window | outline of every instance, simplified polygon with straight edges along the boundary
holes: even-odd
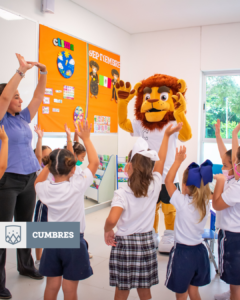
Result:
[[[215,164],[221,164],[221,159],[218,150],[215,137],[215,128],[214,124],[220,119],[221,125],[221,135],[228,150],[231,149],[231,145],[232,131],[240,120],[240,71],[232,73],[230,72],[219,73],[221,72],[203,73],[203,115],[202,124],[204,124],[202,132],[201,161],[209,159]]]

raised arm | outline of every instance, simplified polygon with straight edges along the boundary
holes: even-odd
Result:
[[[214,191],[212,198],[212,203],[213,207],[216,211],[220,211],[229,207],[224,201],[222,198],[222,194],[224,189],[225,180],[226,180],[225,176],[222,174],[216,174],[215,176],[214,174],[214,179],[216,179],[216,183]]]
[[[99,165],[99,161],[97,153],[91,141],[90,136],[92,125],[88,126],[88,122],[86,119],[83,123],[83,126],[79,121],[78,125],[78,129],[76,123],[75,125],[75,131],[81,139],[82,139],[86,149],[88,157],[89,164],[88,167],[94,176],[97,170]]]
[[[70,152],[74,154],[74,153],[71,137],[71,132],[66,123],[64,126],[67,137],[67,150],[71,151]]]
[[[158,154],[160,160],[155,163],[154,170],[152,171],[157,172],[159,172],[162,176],[168,148],[168,145],[169,137],[176,132],[178,132],[181,130],[183,123],[178,123],[177,126],[176,126],[172,128],[172,125],[169,126],[166,130],[164,134],[163,140]]]
[[[19,54],[16,54],[17,58],[19,62],[19,67],[18,69],[19,73],[16,73],[10,80],[7,84],[2,93],[0,96],[0,120],[2,120],[4,116],[7,111],[11,101],[13,98],[15,94],[20,82],[24,76],[26,72],[34,66],[34,63],[30,63],[26,62],[24,58]]]
[[[38,139],[35,151],[35,155],[37,158],[40,165],[41,165],[42,161],[42,139],[44,131],[43,130],[42,131],[40,126],[36,125],[34,128],[34,130],[37,134],[38,135]]]
[[[39,79],[38,84],[34,93],[33,98],[28,106],[28,107],[30,114],[31,120],[33,119],[37,112],[40,105],[43,100],[45,92],[46,85],[47,79],[47,75],[45,74],[41,74]],[[40,63],[28,62],[29,64],[33,64],[39,68],[41,72],[47,72],[46,66]]]
[[[174,183],[174,181],[176,174],[178,170],[181,165],[181,163],[185,160],[186,156],[186,147],[184,146],[180,146],[180,148],[179,152],[177,147],[176,152],[175,160],[168,173],[165,179],[165,185],[168,193],[171,198],[173,194],[177,188],[176,187]]]
[[[35,187],[37,183],[46,181],[48,177],[49,173],[49,169],[48,166],[45,166],[38,176],[37,177],[35,181],[34,186]]]
[[[79,144],[79,138],[76,132],[74,134],[74,142],[78,142]]]
[[[238,149],[239,146],[238,141],[238,133],[240,130],[240,122],[234,129],[232,132],[232,163],[234,164],[236,160],[236,156]],[[236,181],[237,179],[238,181],[239,177],[236,173],[234,168],[234,173]]]
[[[220,127],[221,125],[220,120],[218,119],[216,124],[215,125],[215,131],[216,139],[218,147],[219,153],[221,158],[223,158],[224,154],[227,152],[227,148],[225,146],[221,137]]]
[[[118,83],[116,83],[116,89],[118,97],[118,121],[120,128],[128,132],[133,133],[133,129],[132,125],[131,120],[127,118],[128,113],[127,108],[128,104],[133,97],[137,94],[138,89],[141,85],[141,83],[138,83],[135,85],[133,90],[131,90],[131,84],[127,81],[125,85],[122,80]]]
[[[5,172],[7,168],[8,160],[8,137],[4,129],[4,127],[2,124],[2,128],[0,125],[0,139],[2,143],[1,145],[0,158],[0,179],[1,179]]]

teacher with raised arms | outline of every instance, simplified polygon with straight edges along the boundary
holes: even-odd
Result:
[[[17,222],[31,222],[35,208],[36,196],[34,186],[34,182],[36,178],[36,172],[41,168],[32,148],[32,133],[29,124],[36,114],[44,96],[47,77],[47,73],[46,66],[37,62],[27,62],[20,54],[16,54],[19,63],[19,67],[16,71],[16,73],[7,84],[0,84],[0,125],[4,125],[4,127],[9,139],[8,166],[0,182],[0,222],[11,222],[13,219]],[[18,91],[18,87],[21,81],[25,77],[25,73],[36,65],[40,70],[40,78],[32,99],[28,107],[22,110],[21,106],[23,102]],[[35,268],[31,253],[31,249],[17,249],[17,268],[20,274],[35,279],[42,279],[43,277]],[[6,261],[6,249],[0,249],[0,298],[8,299],[12,298],[10,291],[5,287],[6,279],[5,267]]]

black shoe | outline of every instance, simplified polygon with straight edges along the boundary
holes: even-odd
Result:
[[[23,273],[19,272],[20,275],[29,277],[29,278],[37,280],[40,280],[44,278],[44,276],[43,276],[35,269],[34,271],[27,273]]]
[[[4,288],[4,290],[0,291],[0,299],[11,299],[12,297],[12,296],[10,292],[7,288]]]

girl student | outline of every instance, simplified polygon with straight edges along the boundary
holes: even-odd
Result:
[[[48,156],[49,156],[52,151],[50,147],[42,145],[42,139],[44,132],[41,128],[40,126],[36,125],[33,130],[37,133],[38,137],[36,148],[34,151],[39,163],[41,167],[39,171],[36,172],[37,176],[38,176],[44,167],[44,162]],[[35,222],[42,222],[47,221],[47,217],[46,212],[47,212],[46,208],[41,201],[42,200],[38,200],[36,204],[34,219]],[[42,254],[42,248],[36,248],[35,251],[36,256],[35,265],[35,269],[39,269],[40,262]],[[49,172],[48,179],[48,180],[53,181],[54,181],[54,176],[50,173]]]
[[[47,281],[44,296],[44,300],[51,300],[56,299],[59,290],[61,286],[63,291],[65,300],[77,300],[77,291],[78,281],[88,278],[93,274],[87,250],[87,245],[84,239],[85,222],[84,205],[83,196],[86,190],[93,182],[93,177],[99,166],[99,160],[95,149],[90,139],[91,126],[88,126],[88,122],[84,121],[83,127],[79,122],[79,129],[75,129],[79,136],[83,141],[88,155],[89,165],[80,175],[74,175],[76,162],[73,154],[68,149],[57,149],[52,152],[49,157],[48,164],[44,168],[35,181],[35,187],[37,194],[41,200],[48,208],[48,221],[63,222],[80,222],[80,248],[74,249],[44,249],[41,260],[39,270],[42,275],[47,277]],[[51,182],[46,180],[50,171],[53,175],[56,182]]]
[[[131,289],[136,287],[140,299],[143,300],[151,299],[151,286],[159,283],[158,276],[158,269],[157,256],[152,231],[156,205],[161,187],[164,164],[168,147],[168,140],[171,135],[181,129],[183,123],[179,123],[176,127],[169,126],[166,130],[159,154],[153,150],[149,150],[147,142],[141,138],[138,139],[129,155],[129,160],[125,169],[129,177],[127,188],[121,188],[115,192],[110,213],[106,221],[105,228],[105,243],[112,246],[110,258],[110,286],[115,286],[115,300],[123,300],[127,299]],[[117,224],[117,231],[115,235],[113,229]]]
[[[175,244],[170,253],[165,284],[167,288],[176,293],[176,300],[186,300],[189,294],[190,300],[200,300],[201,298],[198,289],[199,286],[203,286],[210,283],[210,265],[206,247],[202,243],[202,234],[208,218],[210,210],[209,200],[211,193],[208,182],[212,182],[212,163],[208,160],[203,163],[200,167],[195,163],[190,164],[183,174],[182,187],[182,193],[178,190],[174,184],[174,179],[179,168],[186,157],[186,148],[183,146],[176,150],[175,160],[166,177],[165,182],[166,188],[170,197],[170,203],[174,205],[177,211],[174,228],[174,236]]]
[[[213,177],[216,179],[216,184],[212,200],[213,208],[217,211],[221,211],[221,225],[218,237],[218,251],[219,255],[220,277],[221,279],[230,285],[230,300],[236,300],[240,299],[240,278],[239,274],[240,266],[240,202],[239,198],[240,190],[240,148],[238,144],[238,134],[240,130],[240,122],[233,131],[232,134],[232,161],[234,164],[234,173],[235,179],[232,184],[228,188],[224,190],[226,177],[222,174],[218,174]]]
[[[73,174],[77,175],[81,174],[83,171],[81,167],[82,164],[86,155],[86,148],[80,143],[79,142],[79,138],[75,130],[74,139],[74,143],[72,146],[71,133],[71,132],[66,123],[65,125],[64,125],[67,138],[67,146],[64,147],[74,154],[75,159],[76,163],[75,173]],[[93,254],[92,253],[88,251],[89,257],[90,259],[93,258]],[[75,129],[76,127],[76,123],[74,123]],[[83,200],[81,201],[84,201],[84,196],[83,194]]]
[[[1,145],[0,156],[0,179],[2,178],[7,168],[8,156],[8,137],[4,129],[4,125],[0,126],[0,141]]]
[[[67,126],[67,124],[65,124],[65,129],[67,136],[67,146],[66,148],[74,154],[76,162],[76,169],[75,174],[79,174],[83,171],[81,167],[82,164],[86,156],[86,148],[79,142],[79,138],[76,132],[75,131],[74,138],[74,144],[72,145],[71,135],[71,131],[70,130]],[[77,123],[74,123],[74,127],[76,124]]]
[[[227,150],[225,146],[221,137],[220,126],[220,120],[218,119],[216,124],[215,125],[215,131],[216,139],[220,156],[221,156],[223,166],[222,168],[222,172],[225,177],[224,192],[229,187],[235,182],[234,173],[234,167],[232,163],[232,150]],[[215,295],[214,298],[216,300],[229,300],[230,298],[230,290],[224,293]],[[222,228],[221,221],[223,211],[216,211],[216,228]]]

